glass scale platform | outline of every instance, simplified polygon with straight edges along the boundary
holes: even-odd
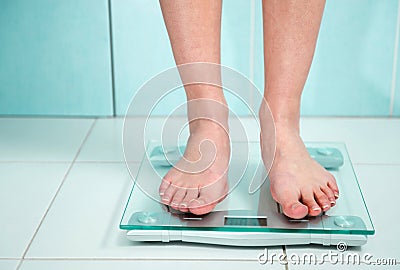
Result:
[[[278,204],[273,200],[269,190],[269,182],[261,158],[259,147],[259,142],[232,142],[232,151],[228,177],[230,188],[230,193],[211,213],[201,216],[179,212],[160,203],[158,188],[162,178],[170,170],[168,154],[178,151],[183,151],[182,147],[162,147],[155,141],[150,141],[138,172],[120,224],[120,229],[127,230],[127,239],[134,241],[157,241],[164,242],[177,241],[212,244],[236,246],[264,246],[310,244],[334,245],[343,242],[350,246],[361,246],[367,242],[367,236],[375,233],[370,217],[348,154],[345,145],[341,143],[306,143],[307,148],[312,151],[317,150],[324,155],[330,155],[330,150],[335,150],[341,153],[341,163],[335,168],[327,168],[336,178],[340,192],[340,196],[335,206],[329,210],[316,217],[306,217],[300,220],[291,219],[283,214]],[[158,151],[164,151],[168,155],[157,155]]]

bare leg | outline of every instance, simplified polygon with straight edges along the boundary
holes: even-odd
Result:
[[[280,203],[285,214],[293,218],[300,218],[308,215],[317,215],[333,206],[339,193],[334,177],[311,158],[307,152],[299,133],[300,103],[302,91],[311,65],[325,2],[324,0],[263,0],[264,44],[265,84],[264,98],[268,101],[276,126],[276,148],[275,159],[269,175],[272,195],[275,200]],[[261,105],[260,112],[261,126],[265,108]],[[263,149],[263,155],[267,155],[268,151]],[[261,137],[268,136],[261,131]]]
[[[226,172],[230,156],[229,137],[226,131],[228,115],[227,111],[223,110],[219,113],[218,121],[223,123],[218,124],[210,120],[200,119],[189,122],[190,135],[184,156],[188,160],[194,162],[201,157],[199,149],[202,142],[208,141],[213,143],[217,152],[215,160],[209,168],[199,173],[190,173],[174,168],[170,170],[164,178],[159,190],[163,203],[170,205],[173,208],[185,212],[189,211],[195,214],[204,214],[209,212],[225,197],[228,190]],[[210,62],[220,64],[221,1],[211,0],[161,0],[160,2],[165,22],[168,32],[175,59],[177,65],[195,62]],[[208,99],[226,105],[225,99],[221,88],[207,85],[192,85],[184,87],[189,102],[201,99]],[[193,108],[189,104],[188,115],[193,114]],[[177,165],[179,166],[184,161],[180,160]],[[202,110],[201,106],[194,109]]]

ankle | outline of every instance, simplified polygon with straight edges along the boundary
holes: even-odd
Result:
[[[201,132],[207,131],[211,134],[222,132],[227,133],[229,130],[228,123],[229,113],[229,109],[225,100],[219,101],[214,99],[206,98],[200,98],[193,100],[188,100],[188,119],[189,123],[190,133]]]
[[[286,134],[295,134],[299,135],[300,109],[300,97],[292,96],[286,97],[283,95],[270,95],[264,97],[263,101],[260,107],[260,119],[266,118],[270,115],[272,115],[277,134],[281,133]]]
[[[202,132],[206,132],[210,134],[211,135],[216,134],[220,135],[221,133],[224,134],[228,134],[229,130],[228,123],[228,121],[222,123],[221,121],[216,121],[209,119],[195,119],[197,120],[192,120],[189,124],[190,134],[194,135]]]
[[[300,136],[300,131],[299,124],[295,122],[290,121],[286,122],[275,122],[275,129],[276,137],[278,138],[282,137],[283,139],[289,136],[291,137],[296,136]]]

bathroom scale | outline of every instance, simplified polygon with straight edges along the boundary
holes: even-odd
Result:
[[[366,243],[368,235],[372,235],[375,231],[346,148],[343,143],[310,142],[306,143],[307,149],[312,157],[335,176],[340,192],[340,196],[332,208],[316,217],[307,216],[301,219],[292,219],[283,214],[279,205],[273,199],[270,193],[268,176],[262,162],[259,142],[231,142],[231,156],[228,174],[229,194],[211,213],[201,216],[180,212],[160,203],[158,189],[163,177],[184,151],[184,145],[172,146],[164,146],[156,141],[149,141],[134,183],[120,223],[120,229],[125,230],[128,239],[134,241],[147,241],[169,242],[176,241],[235,246],[267,246],[309,244],[336,245],[340,243],[344,243],[349,246],[360,246]]]

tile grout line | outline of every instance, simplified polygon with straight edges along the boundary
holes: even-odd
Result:
[[[110,44],[109,42],[110,48],[110,67],[111,75],[112,105],[112,111],[114,118],[116,115],[116,101],[115,80],[115,70],[114,51],[113,34],[112,15],[112,11],[111,0],[107,0],[108,4],[108,14],[109,28],[109,32]]]
[[[42,160],[36,161],[26,160],[22,160],[20,161],[0,161],[0,164],[27,164],[25,163],[32,164],[64,164],[72,162],[70,161],[50,161]],[[91,164],[98,163],[102,164],[106,163],[113,164],[124,164],[127,162],[124,160],[75,160],[74,163],[77,164]],[[364,165],[379,166],[400,166],[400,162],[395,162],[391,163],[387,162],[375,161],[377,162],[352,162],[353,165],[361,165],[366,166]],[[141,163],[141,160],[129,160],[128,163]]]
[[[392,82],[390,95],[389,116],[391,117],[393,116],[394,108],[396,85],[397,66],[398,54],[399,39],[400,23],[400,0],[398,0],[397,18],[396,23],[396,31],[395,36],[394,53],[393,57],[392,76]]]
[[[28,244],[24,251],[22,256],[15,270],[19,270],[32,243],[35,238],[49,211],[61,189],[67,178],[83,146],[87,140],[91,133],[98,119],[94,119],[94,120],[82,142],[78,149],[77,153],[76,153],[61,182],[54,195],[49,204],[38,225],[35,230],[35,231]]]
[[[227,258],[210,258],[206,259],[198,258],[125,258],[127,257],[115,258],[110,257],[102,258],[97,258],[83,257],[79,258],[75,257],[65,257],[67,258],[59,257],[54,257],[50,258],[44,257],[37,257],[35,258],[27,258],[22,260],[27,261],[200,261],[198,262],[205,261],[227,261]],[[242,258],[244,259],[231,259],[228,261],[237,262],[258,262],[258,259],[248,259]],[[278,262],[277,260],[273,260],[273,262]]]
[[[23,260],[23,258],[21,257],[18,262],[17,266],[16,266],[15,270],[18,270],[22,264]]]

